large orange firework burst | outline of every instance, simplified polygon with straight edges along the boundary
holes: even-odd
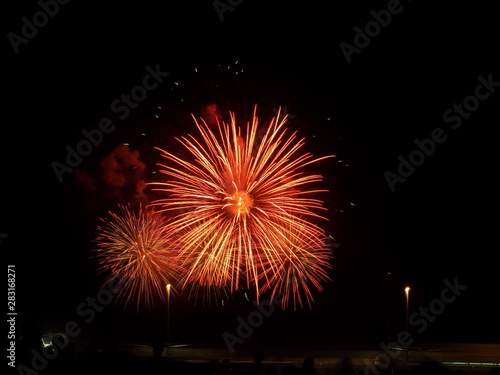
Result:
[[[257,301],[266,290],[271,290],[271,298],[281,292],[283,309],[290,303],[302,305],[303,301],[312,302],[311,285],[322,291],[321,283],[328,279],[329,255],[324,249],[325,232],[314,222],[324,218],[316,212],[325,209],[315,193],[326,191],[310,188],[316,183],[322,181],[322,175],[306,174],[306,166],[332,156],[316,157],[300,151],[305,139],[299,139],[296,131],[290,134],[284,127],[287,118],[278,114],[269,123],[266,130],[260,131],[255,107],[253,118],[243,127],[237,126],[234,113],[230,113],[230,123],[218,121],[214,130],[204,121],[194,120],[200,136],[188,135],[177,139],[194,158],[190,161],[158,148],[168,161],[160,171],[169,177],[165,182],[154,182],[158,190],[168,194],[166,198],[157,200],[152,204],[161,206],[164,211],[178,211],[169,224],[169,236],[175,236],[175,247],[179,249],[178,259],[181,266],[187,269],[182,280],[182,286],[220,288],[232,292],[243,287],[254,290]]]
[[[123,206],[119,206],[120,210],[118,214],[110,212],[110,218],[103,219],[103,225],[99,226],[96,241],[98,245],[97,254],[101,269],[109,272],[108,281],[114,279],[118,280],[118,295],[127,305],[133,298],[137,308],[143,301],[146,306],[150,306],[158,296],[165,300],[165,286],[177,280],[179,270],[174,261],[176,257],[173,251],[167,231],[167,225],[162,215],[150,208]]]

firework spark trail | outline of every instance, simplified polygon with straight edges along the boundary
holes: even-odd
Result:
[[[307,185],[322,181],[322,175],[308,174],[303,171],[304,167],[332,156],[314,158],[310,153],[298,153],[305,140],[297,138],[297,131],[289,135],[284,127],[286,116],[280,120],[280,112],[272,119],[260,142],[257,141],[258,121],[255,108],[252,121],[248,122],[242,134],[242,128],[236,125],[235,115],[230,113],[230,124],[218,121],[215,132],[203,121],[194,120],[201,137],[187,135],[177,139],[193,157],[193,161],[184,160],[164,150],[157,148],[170,164],[160,164],[162,173],[168,176],[168,181],[151,183],[158,190],[168,194],[167,198],[156,200],[153,205],[160,206],[162,211],[182,210],[175,215],[169,225],[170,234],[175,237],[182,266],[188,269],[183,279],[182,287],[202,285],[227,288],[232,292],[243,286],[255,289],[257,302],[261,293],[269,289],[275,294],[280,289],[295,302],[302,304],[301,289],[305,294],[305,300],[310,304],[312,297],[308,282],[321,291],[320,281],[328,279],[325,269],[329,266],[323,250],[325,234],[311,219],[326,219],[314,211],[323,210],[322,201],[307,196],[326,190],[309,189]],[[286,296],[283,300],[284,308],[290,299]]]
[[[149,308],[157,296],[165,300],[165,286],[174,282],[178,277],[178,267],[174,262],[175,256],[170,245],[171,240],[168,235],[166,223],[162,215],[149,208],[140,207],[135,210],[129,206],[120,206],[119,214],[109,212],[110,218],[102,219],[103,225],[99,226],[96,241],[98,246],[96,250],[101,270],[109,272],[108,280],[118,277],[121,282],[121,286],[118,298],[124,300],[126,305],[134,298],[138,308],[143,301]]]

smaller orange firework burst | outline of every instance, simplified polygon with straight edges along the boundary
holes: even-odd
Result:
[[[165,286],[172,283],[178,279],[178,268],[175,264],[175,253],[169,246],[172,239],[168,236],[166,222],[163,216],[152,209],[140,206],[135,210],[128,206],[119,205],[119,214],[109,212],[110,218],[102,220],[104,225],[98,226],[98,233],[96,237],[97,253],[101,270],[109,272],[108,280],[117,278],[121,284],[119,289],[118,296],[126,305],[134,299],[138,308],[143,301],[149,308],[156,298],[165,299]]]

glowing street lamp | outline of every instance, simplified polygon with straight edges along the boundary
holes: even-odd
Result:
[[[167,345],[169,344],[170,340],[170,299],[170,295],[171,285],[169,284],[166,285],[167,297]]]
[[[409,297],[410,287],[408,286],[406,286],[404,290],[405,290],[406,300],[406,331],[409,332]]]

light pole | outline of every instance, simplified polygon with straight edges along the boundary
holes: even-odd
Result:
[[[409,297],[410,287],[408,286],[406,286],[404,290],[405,290],[406,300],[406,331],[408,334],[409,336]],[[408,345],[406,348],[406,359],[408,360],[409,358]]]
[[[170,340],[170,293],[171,285],[169,284],[166,285],[167,297],[167,347],[168,347]]]
[[[409,336],[410,332],[410,331],[408,323],[409,322],[408,313],[410,305],[410,288],[408,285],[405,289],[406,301],[406,331],[408,334]],[[408,346],[406,346],[406,360],[408,360],[409,359]]]
[[[409,334],[409,297],[410,287],[408,286],[406,286],[404,290],[405,290],[406,300],[406,330]]]

